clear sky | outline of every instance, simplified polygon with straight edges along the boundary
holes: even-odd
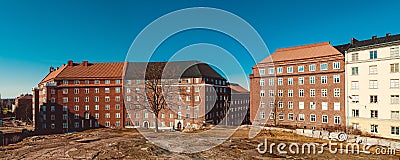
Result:
[[[367,39],[374,35],[383,36],[388,32],[395,34],[400,33],[399,9],[400,1],[376,1],[356,0],[352,1],[340,0],[331,1],[313,0],[246,1],[242,0],[157,0],[130,1],[92,0],[43,0],[39,1],[25,0],[1,0],[0,5],[0,90],[2,97],[15,97],[22,93],[31,93],[31,89],[48,73],[49,66],[59,66],[71,59],[78,62],[85,60],[92,62],[124,61],[128,50],[133,40],[144,27],[159,17],[173,11],[189,7],[210,7],[219,8],[236,14],[251,24],[258,32],[266,43],[271,53],[280,48],[320,42],[329,41],[334,45],[348,43],[351,37],[359,39]],[[157,51],[161,53],[176,52],[184,47],[193,43],[209,43],[216,44],[238,56],[246,51],[233,40],[226,36],[209,31],[200,30],[181,33],[167,40]],[[245,70],[248,75],[253,64],[249,62],[246,66]],[[164,56],[160,56],[155,59],[166,60]]]

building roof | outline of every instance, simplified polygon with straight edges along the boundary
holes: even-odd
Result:
[[[275,62],[292,60],[305,59],[320,57],[329,56],[340,54],[340,52],[328,42],[324,42],[320,43],[306,45],[293,47],[277,49],[275,52],[261,62],[262,63],[268,63]]]
[[[83,63],[77,64],[72,65],[74,66],[68,66],[55,78],[115,78],[119,77],[122,78],[124,66],[124,62],[113,62],[109,63],[88,63],[87,66]]]
[[[238,84],[234,83],[230,83],[229,86],[231,89],[231,93],[249,93],[249,91]]]
[[[131,62],[127,63],[127,67],[126,72],[124,75],[126,79],[143,79],[144,76],[146,76],[146,79],[150,79],[153,77],[167,79],[189,78],[196,77],[204,77],[219,78],[223,79],[223,77],[210,66],[205,63],[197,61],[175,61],[173,62]]]
[[[394,35],[387,33],[384,37],[380,37],[374,36],[370,39],[360,41],[354,38],[352,38],[350,43],[337,46],[335,47],[340,48],[337,50],[342,50],[344,52],[348,50],[355,50],[353,49],[359,50],[366,47],[373,48],[377,46],[379,46],[381,47],[393,45],[392,42],[396,42],[396,44],[399,44],[400,42],[400,34]]]
[[[67,65],[63,65],[62,67],[51,72],[39,83],[44,83],[49,81],[53,81],[55,79],[60,79],[81,78],[115,78],[119,77],[122,78],[124,63],[122,62],[100,63],[89,63],[85,61],[81,63],[74,63],[70,60]]]

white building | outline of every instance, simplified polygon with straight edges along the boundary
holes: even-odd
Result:
[[[346,49],[346,97],[347,105],[348,125],[365,133],[369,133],[378,136],[389,138],[400,139],[399,129],[400,125],[399,113],[400,109],[399,98],[400,93],[399,82],[400,77],[399,68],[400,59],[399,55],[400,35],[394,35],[386,34],[386,36],[379,38],[375,36],[367,40],[359,41],[353,38],[350,44],[341,46]]]

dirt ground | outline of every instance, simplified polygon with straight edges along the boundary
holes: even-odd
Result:
[[[248,139],[248,128],[243,128],[238,130],[225,142],[211,149],[197,153],[177,153],[168,151],[153,144],[142,136],[136,129],[99,129],[69,134],[65,134],[41,136],[37,136],[24,139],[22,142],[10,146],[0,147],[0,159],[34,159],[38,160],[47,159],[280,159],[284,158],[297,159],[393,159],[400,159],[400,151],[396,152],[397,155],[382,155],[359,153],[361,154],[342,154],[338,153],[334,154],[330,153],[326,148],[322,154],[279,154],[275,147],[271,155],[269,151],[264,154],[260,154],[257,150],[257,146],[267,138],[269,143],[278,143],[282,142],[289,145],[289,142],[294,142],[299,144],[312,142],[317,143],[327,143],[327,141],[301,136],[291,133],[276,131],[269,131],[265,130],[260,133],[253,139]]]

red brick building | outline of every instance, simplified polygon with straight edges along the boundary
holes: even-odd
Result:
[[[151,128],[155,126],[155,120],[153,115],[146,107],[146,90],[143,86],[145,79],[140,78],[140,74],[145,72],[146,68],[157,67],[165,67],[167,63],[161,62],[151,62],[148,67],[142,63],[137,62],[133,63],[125,63],[121,62],[113,63],[90,63],[86,61],[78,64],[68,60],[68,64],[64,65],[60,68],[55,69],[51,66],[49,74],[38,84],[38,87],[33,89],[33,118],[35,130],[41,133],[60,133],[83,130],[101,127],[147,127]],[[207,64],[195,61],[185,61],[181,62],[168,62],[167,74],[163,74],[162,81],[166,83],[164,89],[173,88],[180,92],[170,92],[166,98],[168,98],[168,104],[159,116],[159,127],[162,129],[183,129],[186,125],[209,123],[216,124],[220,123],[225,116],[227,109],[227,104],[230,100],[230,89],[226,80]]]
[[[30,122],[32,122],[33,117],[32,116],[32,101],[33,95],[31,94],[23,94],[21,95],[15,99],[15,109],[14,111],[16,119],[25,121]]]
[[[34,103],[35,105],[33,109],[35,130],[44,133],[59,133],[84,130],[93,128],[104,127],[123,127],[125,122],[125,113],[123,104],[122,87],[122,76],[124,63],[120,62],[114,63],[91,63],[84,61],[81,63],[75,63],[72,61],[68,61],[68,64],[64,65],[60,68],[55,69],[51,66],[50,72],[38,85],[38,87],[33,89],[34,93]]]
[[[345,128],[346,122],[345,99],[344,58],[343,54],[327,42],[315,44],[280,49],[252,68],[253,72],[250,76],[251,103],[250,104],[250,118],[253,124],[270,125],[278,125],[291,127],[315,129],[330,129],[332,130]]]

